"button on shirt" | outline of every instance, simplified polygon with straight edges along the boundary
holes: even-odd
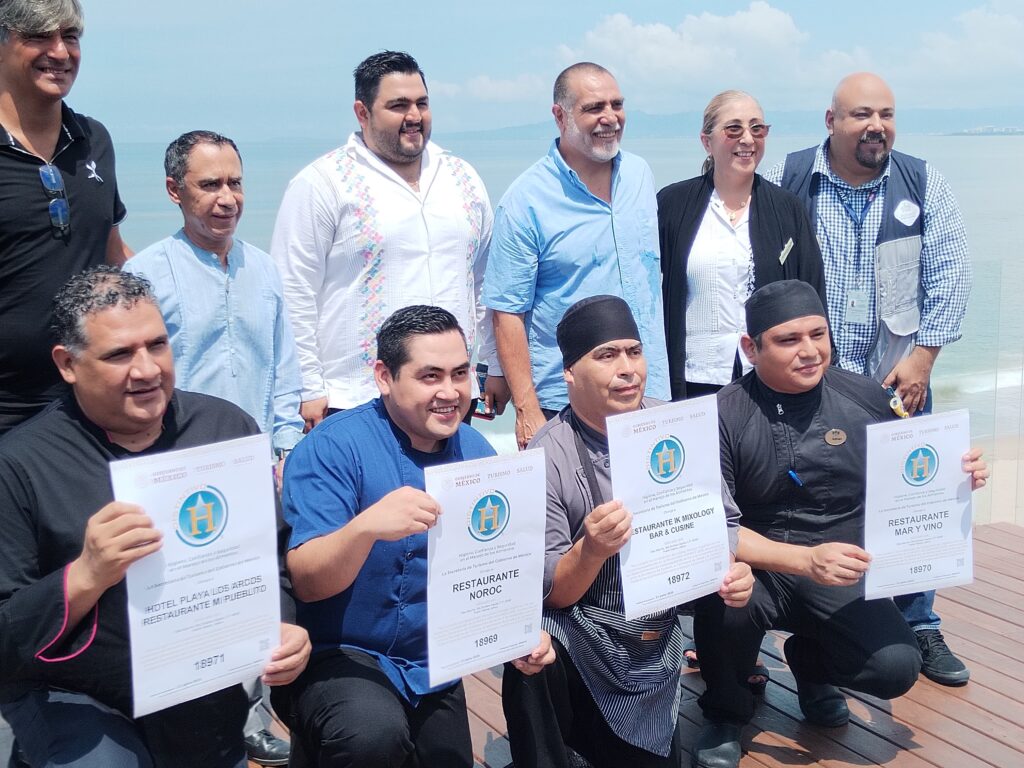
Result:
[[[613,161],[611,205],[592,194],[577,174],[564,162],[555,139],[546,155],[514,181],[498,206],[481,300],[488,309],[524,315],[534,384],[541,407],[560,410],[568,401],[555,329],[567,309],[578,300],[601,293],[621,296],[630,305],[642,337],[648,366],[647,392],[653,397],[669,399],[669,393],[661,295],[661,278],[654,180],[648,164],[637,156],[621,151]]]
[[[217,254],[199,248],[181,231],[139,252],[126,263],[125,270],[144,276],[152,282],[169,334],[175,361],[176,384],[180,389],[212,395],[233,402],[252,416],[264,432],[271,433],[274,449],[290,449],[302,439],[303,421],[299,414],[300,378],[293,337],[285,308],[280,279],[268,253],[235,238],[224,270]]]
[[[882,176],[855,188],[833,173],[828,160],[828,140],[817,149],[812,173],[819,178],[816,224],[815,228],[824,263],[829,316],[841,368],[865,374],[867,359],[875,341],[878,323],[875,289],[875,251],[892,161],[887,160]],[[957,203],[944,177],[928,164],[922,225],[921,284],[924,294],[920,325],[915,341],[917,345],[941,347],[959,339],[971,284],[971,272],[965,228]],[[865,290],[868,301],[867,322],[846,322],[847,302],[850,291]],[[782,181],[784,162],[770,169],[763,177],[777,185]]]
[[[424,490],[424,467],[495,455],[484,437],[465,424],[434,454],[413,449],[408,438],[390,419],[382,402],[378,399],[327,418],[299,444],[286,462],[283,505],[285,519],[293,527],[289,548],[297,547],[312,539],[332,533],[391,492],[405,485]],[[297,601],[297,622],[308,630],[315,651],[346,647],[372,654],[397,691],[414,705],[420,696],[451,686],[452,682],[431,688],[428,681],[426,630],[427,534],[422,532],[393,542],[376,541],[351,587],[332,597],[311,603]]]
[[[346,144],[311,163],[290,182],[278,213],[271,250],[280,272],[296,339],[303,382],[302,401],[327,397],[331,408],[352,408],[378,395],[371,372],[376,358],[376,334],[384,320],[398,309],[415,304],[439,305],[456,316],[473,350],[477,326],[484,320],[477,298],[491,234],[492,214],[484,185],[470,165],[430,141],[424,151],[418,192],[368,149],[359,134],[352,134]],[[493,358],[489,321],[482,325],[480,359]]]

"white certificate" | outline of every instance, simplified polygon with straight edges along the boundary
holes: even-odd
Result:
[[[722,500],[717,399],[713,395],[609,417],[606,421],[613,495],[633,514],[633,535],[620,553],[625,618],[631,619],[669,608],[718,590],[730,564],[726,519]]]
[[[112,462],[110,470],[115,499],[140,505],[164,536],[160,550],[131,565],[126,572],[134,706],[137,717],[258,677],[280,641],[280,611],[275,518],[270,442],[265,434],[200,447]]]
[[[427,624],[429,683],[435,686],[530,653],[540,642],[546,512],[545,456],[542,448],[516,454],[425,468],[425,491],[439,503],[443,513],[428,534]]]
[[[899,595],[969,583],[973,580],[971,477],[962,470],[962,457],[969,449],[969,414],[965,409],[952,412],[876,424],[867,426],[867,462],[865,548],[873,557],[865,579],[865,596],[869,599]]]

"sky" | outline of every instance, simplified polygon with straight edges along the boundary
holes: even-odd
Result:
[[[337,137],[340,144],[354,126],[351,70],[367,55],[386,48],[409,50],[424,68],[431,96],[435,134],[532,124],[549,118],[552,82],[561,69],[577,60],[595,60],[616,74],[629,109],[661,115],[698,111],[720,90],[737,87],[755,95],[767,111],[825,109],[837,80],[853,71],[868,69],[885,76],[895,91],[898,108],[966,109],[1024,103],[1024,0],[913,0],[891,3],[824,3],[819,0],[689,1],[653,0],[572,2],[553,0],[435,0],[431,3],[263,0],[144,2],[136,0],[83,0],[86,16],[82,69],[69,101],[74,108],[103,120],[117,141],[164,141],[193,127],[217,130],[240,140]]]

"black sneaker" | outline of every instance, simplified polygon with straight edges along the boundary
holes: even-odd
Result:
[[[970,676],[970,672],[959,658],[952,653],[939,630],[927,629],[915,632],[922,658],[922,664],[921,673],[934,682],[947,686],[961,686],[967,683]]]

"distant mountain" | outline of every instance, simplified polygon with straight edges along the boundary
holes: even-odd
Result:
[[[1014,135],[1016,126],[1024,126],[1024,107],[1009,106],[1002,108],[966,109],[913,109],[901,110],[898,115],[898,131],[921,134]],[[628,135],[634,138],[665,138],[697,134],[702,122],[702,112],[686,112],[667,115],[655,115],[631,110],[628,114]],[[817,135],[823,131],[825,113],[824,109],[816,111],[771,112],[768,117],[774,134],[805,135]],[[530,140],[552,138],[554,131],[553,121],[549,119],[545,121],[519,126],[447,134],[452,137],[471,139],[517,139]]]

